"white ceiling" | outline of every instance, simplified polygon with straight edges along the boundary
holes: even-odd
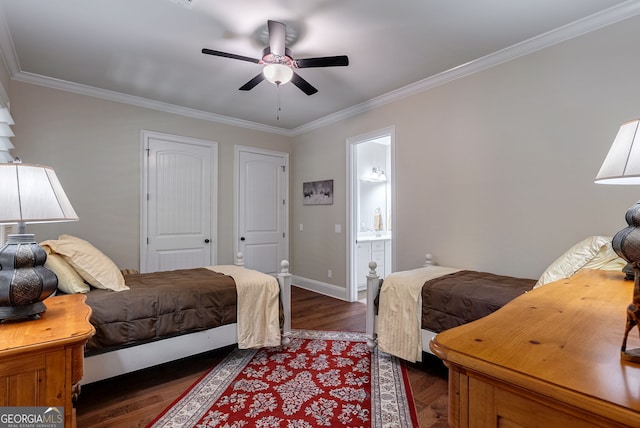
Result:
[[[0,0],[0,48],[13,79],[44,85],[191,116],[288,134],[292,134],[427,88],[584,33],[640,13],[640,1],[598,0],[242,0],[230,1],[190,0]],[[293,40],[288,46],[296,58],[348,55],[351,64],[347,67],[298,69],[297,73],[320,91],[309,97],[290,83],[280,87],[281,113],[277,120],[277,87],[265,81],[249,92],[237,89],[261,71],[260,64],[201,54],[202,47],[258,58],[268,43],[264,38],[267,19],[285,22]]]

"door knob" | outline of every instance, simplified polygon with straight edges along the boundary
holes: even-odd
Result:
[[[211,241],[209,239],[205,239],[204,242],[205,243],[207,244]]]
[[[245,241],[245,237],[241,237],[240,239],[241,241]]]

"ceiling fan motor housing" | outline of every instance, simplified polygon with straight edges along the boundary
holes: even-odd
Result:
[[[295,63],[292,58],[293,56],[291,50],[285,47],[285,54],[284,56],[272,54],[269,45],[267,47],[263,49],[262,62],[266,64],[282,64],[290,67],[294,67]]]

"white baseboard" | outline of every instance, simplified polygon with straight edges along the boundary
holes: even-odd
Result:
[[[295,286],[322,294],[331,297],[346,301],[348,301],[347,291],[346,288],[323,282],[293,275],[292,278],[292,285]]]

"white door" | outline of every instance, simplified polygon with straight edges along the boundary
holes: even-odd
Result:
[[[149,272],[202,267],[216,264],[216,240],[215,220],[216,184],[217,144],[213,142],[150,132],[143,132],[144,161],[143,176],[143,187],[141,271]]]
[[[273,274],[280,272],[280,261],[288,257],[288,239],[286,235],[288,224],[288,154],[236,146],[237,176],[237,251],[243,253],[246,267],[266,273]]]

